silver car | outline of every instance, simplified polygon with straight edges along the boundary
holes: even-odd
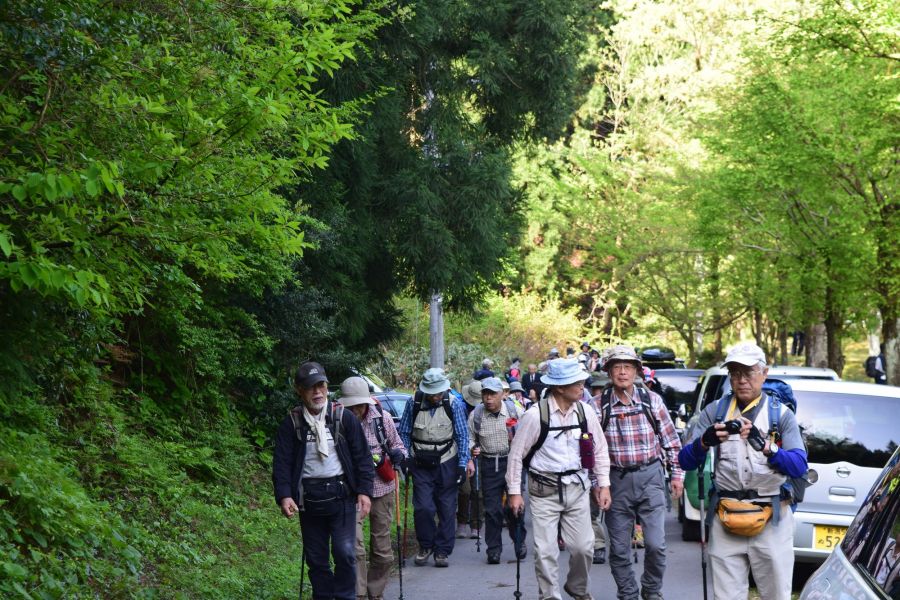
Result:
[[[894,453],[867,495],[841,544],[832,552],[825,562],[807,581],[800,595],[800,600],[865,599],[883,599],[900,600],[900,448]]]

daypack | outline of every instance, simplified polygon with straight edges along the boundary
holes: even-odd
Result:
[[[863,365],[865,370],[866,376],[868,377],[877,379],[883,374],[878,370],[876,365],[878,358],[877,356],[869,356],[865,361]]]
[[[762,386],[768,397],[767,405],[768,411],[769,428],[768,435],[769,439],[780,439],[780,433],[778,427],[780,420],[780,405],[783,404],[796,414],[796,399],[789,385],[779,380],[767,380]],[[800,477],[788,477],[785,483],[781,486],[783,491],[792,499],[792,504],[796,505],[803,501],[806,489],[810,484],[807,478],[807,473]],[[718,400],[714,422],[719,423],[724,422],[734,392],[730,392]]]
[[[481,423],[485,408],[483,404],[478,404],[473,410],[473,422],[475,433],[480,436]],[[513,400],[506,398],[503,401],[512,418],[518,419],[520,416],[518,408]]]
[[[413,400],[414,402],[412,410],[412,419],[411,423],[414,423],[425,401],[424,395],[419,389],[415,393]],[[450,390],[444,392],[440,405],[445,411],[449,419],[453,422],[453,415],[450,398]]]
[[[523,464],[526,469],[530,466],[531,461],[536,452],[542,447],[550,431],[565,431],[577,428],[581,428],[581,435],[588,433],[586,418],[582,401],[576,402],[577,425],[559,426],[551,427],[549,424],[549,401],[545,395],[538,403],[538,407],[540,418],[540,432],[538,438],[535,443],[528,452],[523,459]]]
[[[326,412],[326,427],[331,431],[332,437],[336,448],[338,445],[338,441],[343,437],[342,419],[344,408],[341,404],[334,404],[329,401],[325,408]],[[298,440],[303,443],[306,443],[306,438],[302,435],[301,430],[306,424],[302,412],[303,408],[301,404],[291,409],[290,414]]]
[[[658,440],[661,448],[665,449],[662,438],[660,425],[658,420],[653,414],[649,392],[644,388],[639,386],[635,386],[638,391],[642,412],[651,425]],[[601,394],[601,409],[602,413],[601,420],[601,427],[605,433],[611,417],[611,404],[612,386],[607,386]]]

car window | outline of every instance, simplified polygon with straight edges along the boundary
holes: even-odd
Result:
[[[703,391],[703,398],[700,399],[701,403],[700,410],[706,407],[709,403],[714,401],[720,397],[720,391],[721,385],[726,376],[722,375],[710,375],[708,379],[706,387]]]
[[[884,469],[880,478],[870,492],[842,542],[841,547],[846,557],[872,585],[877,586],[892,600],[900,600],[900,453],[895,453],[891,461]]]
[[[838,393],[826,393],[802,391],[794,391],[797,402],[797,419],[807,446],[809,461],[826,464],[845,461],[861,467],[882,468],[889,459],[900,441],[900,429],[895,421],[884,416],[895,414],[900,408],[900,399],[895,398]]]
[[[693,403],[697,384],[695,376],[689,376],[685,377],[668,375],[666,376],[659,376],[657,380],[659,384],[659,392],[669,410],[675,410],[681,403],[691,407]]]

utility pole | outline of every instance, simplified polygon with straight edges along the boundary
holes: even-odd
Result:
[[[445,359],[444,352],[444,330],[442,304],[442,296],[440,292],[436,290],[432,292],[430,307],[430,322],[429,326],[430,342],[430,367],[435,368],[443,368]]]

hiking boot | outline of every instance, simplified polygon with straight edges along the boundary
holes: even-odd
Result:
[[[500,552],[487,552],[487,564],[500,564]]]
[[[471,539],[480,539],[480,529],[472,528],[468,537]]]
[[[643,529],[640,525],[636,525],[632,543],[633,547],[638,548],[645,548]]]
[[[455,537],[458,539],[466,539],[471,535],[471,531],[469,525],[465,524],[459,524],[456,529]]]
[[[434,558],[435,567],[449,567],[448,557],[446,554],[440,553],[435,553]]]
[[[581,595],[577,595],[572,592],[569,588],[567,583],[563,585],[563,590],[573,598],[576,600],[594,600],[590,594]]]
[[[517,559],[522,560],[527,557],[527,547],[523,544],[515,547],[515,554]]]
[[[645,589],[641,589],[641,596],[642,600],[664,600],[663,595],[658,591],[649,591]]]
[[[595,564],[605,564],[606,560],[606,547],[600,548],[594,550],[593,554],[592,563]]]
[[[432,553],[432,549],[426,549],[420,548],[419,552],[418,552],[414,558],[414,564],[418,566],[423,566],[426,564],[429,557]]]

